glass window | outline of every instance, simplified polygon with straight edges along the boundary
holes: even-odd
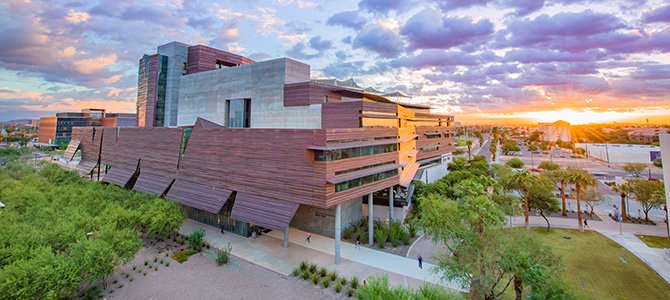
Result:
[[[315,161],[332,161],[342,159],[358,157],[378,154],[392,152],[397,151],[398,147],[398,144],[389,144],[387,145],[383,145],[360,147],[344,149],[334,150],[315,150]]]
[[[234,100],[227,100],[227,122],[228,128],[250,128],[250,99],[236,99]]]
[[[384,172],[370,175],[363,177],[346,181],[341,183],[336,184],[335,188],[335,192],[339,192],[371,183],[378,181],[398,175],[398,169],[388,171]]]

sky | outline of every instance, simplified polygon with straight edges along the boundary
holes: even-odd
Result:
[[[207,1],[189,0],[123,1],[50,1],[4,0],[0,5],[0,120],[46,116],[59,111],[77,111],[85,107],[103,108],[115,112],[135,112],[138,63],[143,54],[154,54],[157,46],[174,40],[190,44],[202,44],[237,53],[259,60],[288,57],[310,64],[313,78],[353,78],[361,85],[387,92],[400,91],[413,97],[408,102],[432,105],[437,112],[454,114],[461,123],[530,123],[563,119],[574,124],[609,122],[633,122],[670,123],[670,2],[660,0],[606,1],[584,0],[289,0]]]

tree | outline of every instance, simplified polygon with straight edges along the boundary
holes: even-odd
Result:
[[[581,204],[580,199],[582,191],[586,188],[591,186],[595,186],[596,182],[591,176],[588,172],[580,168],[572,167],[568,167],[566,177],[568,183],[574,185],[576,190],[577,211],[578,215],[579,231],[583,231],[583,228],[581,212]]]
[[[623,183],[618,185],[614,185],[612,188],[613,192],[619,193],[621,200],[621,212],[622,222],[626,222],[627,220],[626,199],[630,195],[631,195],[632,190],[630,185],[627,181]]]
[[[205,233],[204,229],[200,228],[202,229],[197,229],[195,230],[190,234],[188,239],[189,245],[192,249],[198,252],[202,250],[204,243],[203,241],[206,233]]]
[[[628,163],[623,166],[623,170],[627,172],[635,175],[635,177],[639,177],[639,176],[646,168],[646,164],[640,163]]]
[[[453,150],[452,154],[455,155],[460,155],[464,153],[464,151],[462,149],[458,148],[457,148]]]
[[[560,167],[558,164],[548,161],[542,161],[538,166],[539,169],[542,169],[548,171],[552,171],[560,169]]]
[[[657,180],[635,179],[631,179],[629,183],[631,187],[631,191],[637,201],[641,204],[643,212],[645,213],[645,220],[649,222],[648,214],[650,210],[659,206],[663,205],[664,199],[664,187],[662,182]]]
[[[547,231],[550,231],[550,224],[545,214],[561,211],[558,202],[554,197],[552,179],[546,175],[542,175],[540,176],[535,176],[535,180],[532,180],[528,189],[528,203],[529,209],[537,210],[547,223]]]
[[[502,147],[502,151],[504,155],[508,155],[512,152],[517,152],[521,151],[521,149],[514,140],[505,140]]]
[[[592,219],[593,216],[593,212],[595,204],[596,205],[600,202],[604,200],[604,196],[594,187],[588,187],[583,193],[582,200],[586,202],[587,207],[589,207],[589,215]]]
[[[538,150],[538,147],[534,144],[528,144],[527,149],[530,151],[534,151]]]
[[[497,142],[496,140],[492,140],[490,146],[489,150],[491,154],[491,161],[495,162],[497,154]]]
[[[515,190],[521,194],[523,198],[523,204],[525,226],[529,230],[529,202],[529,188],[536,176],[526,170],[518,172],[512,172],[508,177],[503,179],[502,185],[511,189]]]
[[[473,142],[472,140],[467,140],[466,143],[468,150],[468,160],[472,159],[471,158],[471,149]]]
[[[512,168],[518,169],[523,168],[524,164],[524,162],[518,158],[514,157],[505,163],[505,165],[507,165],[511,167]]]
[[[658,158],[653,161],[653,165],[659,168],[662,168],[662,158]]]

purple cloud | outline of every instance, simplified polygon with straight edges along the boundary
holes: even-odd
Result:
[[[459,66],[470,66],[479,64],[483,62],[479,56],[473,55],[459,51],[448,51],[436,49],[427,49],[421,51],[418,55],[399,58],[391,62],[391,65],[398,67],[406,67],[412,69],[420,69],[430,67]]]
[[[670,79],[670,64],[659,64],[656,63],[652,64],[645,64],[637,67],[635,71],[631,73],[630,77],[633,79],[642,80],[651,80]],[[670,86],[667,87],[670,88]]]
[[[451,10],[476,6],[483,6],[493,1],[494,0],[432,0],[439,5],[439,7],[446,11]]]
[[[327,40],[323,40],[320,36],[315,36],[310,39],[309,42],[310,47],[318,51],[323,51],[328,50],[332,48],[332,42]]]
[[[362,48],[376,53],[385,58],[390,58],[395,57],[402,53],[404,49],[404,44],[400,36],[396,33],[377,24],[373,24],[368,26],[357,34],[357,35],[352,42],[352,48],[357,49]]]
[[[513,8],[517,10],[512,15],[519,16],[525,16],[536,11],[540,9],[544,6],[544,0],[502,0],[501,3],[502,6],[508,8]]]
[[[347,28],[356,29],[360,29],[367,23],[367,19],[358,12],[356,11],[345,11],[333,15],[327,20],[326,24],[333,26],[341,26]]]
[[[663,6],[644,14],[642,19],[644,23],[663,22],[670,22],[670,3],[669,5]]]
[[[410,49],[448,49],[452,47],[483,40],[493,32],[493,24],[487,19],[476,21],[467,17],[449,17],[441,14],[437,11],[430,9],[425,9],[410,18],[401,30],[401,34],[407,37],[410,43]]]
[[[367,10],[373,12],[385,14],[395,10],[397,11],[401,10],[405,8],[409,5],[410,1],[406,0],[361,0],[359,3],[359,8]]]
[[[557,62],[565,62],[588,61],[595,59],[595,56],[585,53],[575,53],[563,52],[552,50],[546,50],[534,48],[526,48],[524,49],[518,49],[509,51],[505,55],[505,60],[510,62],[514,61],[524,63]]]

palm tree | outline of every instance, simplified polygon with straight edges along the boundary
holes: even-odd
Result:
[[[466,144],[468,148],[468,160],[471,160],[471,147],[473,143],[473,141],[472,140],[468,140],[467,139]]]
[[[614,185],[612,188],[613,191],[619,193],[621,198],[621,212],[622,222],[626,222],[627,220],[626,204],[625,201],[628,196],[632,191],[631,187],[627,182],[619,185]]]
[[[533,174],[526,170],[524,170],[519,172],[515,172],[508,178],[508,182],[505,183],[506,186],[519,192],[523,196],[524,202],[524,211],[525,227],[529,230],[529,213],[528,196],[529,192],[528,189],[534,180],[535,178]]]
[[[575,186],[576,192],[577,207],[578,213],[579,231],[583,231],[583,226],[582,221],[580,200],[581,192],[584,188],[591,186],[595,186],[596,182],[588,172],[580,168],[572,167],[568,167],[567,171],[568,173],[567,182]]]
[[[560,183],[560,187],[562,203],[562,216],[567,216],[566,204],[565,189],[566,185],[566,181],[568,174],[569,173],[559,167],[559,169],[551,171],[547,173],[549,177],[550,178],[556,183]]]

